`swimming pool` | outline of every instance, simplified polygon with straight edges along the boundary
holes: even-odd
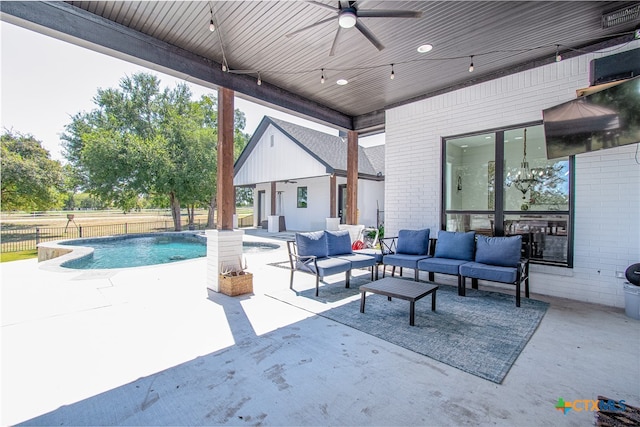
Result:
[[[124,236],[89,239],[79,239],[62,242],[59,245],[90,247],[93,251],[75,259],[64,262],[61,267],[73,269],[106,269],[135,267],[169,263],[207,256],[206,236],[195,234],[177,234],[159,233],[161,234]],[[257,242],[243,242],[243,252],[256,252],[278,248],[279,246],[274,244]]]

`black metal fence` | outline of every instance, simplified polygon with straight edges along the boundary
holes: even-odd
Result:
[[[172,231],[174,227],[172,221],[156,221],[154,222],[143,222],[89,226],[78,226],[71,224],[65,227],[36,227],[7,229],[3,228],[0,234],[0,251],[5,252],[11,252],[35,250],[38,244],[42,242],[79,238],[96,237],[129,234],[163,232]],[[243,228],[253,226],[253,216],[249,215],[238,219],[238,227]],[[206,227],[206,222],[197,221],[190,229],[203,231]]]

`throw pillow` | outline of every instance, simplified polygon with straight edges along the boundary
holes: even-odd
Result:
[[[442,230],[438,232],[438,237],[435,252],[435,257],[446,258],[459,260],[474,261],[475,237],[475,231],[465,232],[451,232]]]
[[[327,253],[329,256],[345,254],[352,254],[352,249],[350,235],[346,229],[341,231],[325,231],[327,239]]]
[[[429,243],[429,237],[430,229],[422,229],[420,230],[400,230],[398,234],[396,249],[396,252],[400,254],[417,255],[428,255]]]
[[[522,240],[522,236],[498,237],[489,237],[480,235],[477,237],[475,261],[479,263],[508,267],[517,267],[521,256]]]
[[[314,232],[296,233],[296,242],[298,255],[302,256],[306,256],[327,257],[327,238],[325,232],[321,231]]]

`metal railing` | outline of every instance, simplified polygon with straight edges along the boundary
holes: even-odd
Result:
[[[173,220],[142,222],[87,226],[79,226],[72,223],[64,227],[35,227],[13,228],[2,228],[0,235],[0,252],[14,252],[35,250],[38,244],[42,242],[79,238],[98,237],[117,235],[162,232],[168,232],[174,229]],[[253,227],[253,214],[238,218],[238,228]],[[183,230],[206,230],[206,221],[197,220],[193,226],[183,225]]]

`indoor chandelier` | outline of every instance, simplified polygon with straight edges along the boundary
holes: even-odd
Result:
[[[526,194],[538,181],[538,180],[534,172],[529,168],[529,164],[526,157],[527,153],[526,150],[527,148],[526,129],[524,129],[524,139],[523,158],[519,168],[513,181],[514,186],[523,193],[523,199],[526,199]]]

